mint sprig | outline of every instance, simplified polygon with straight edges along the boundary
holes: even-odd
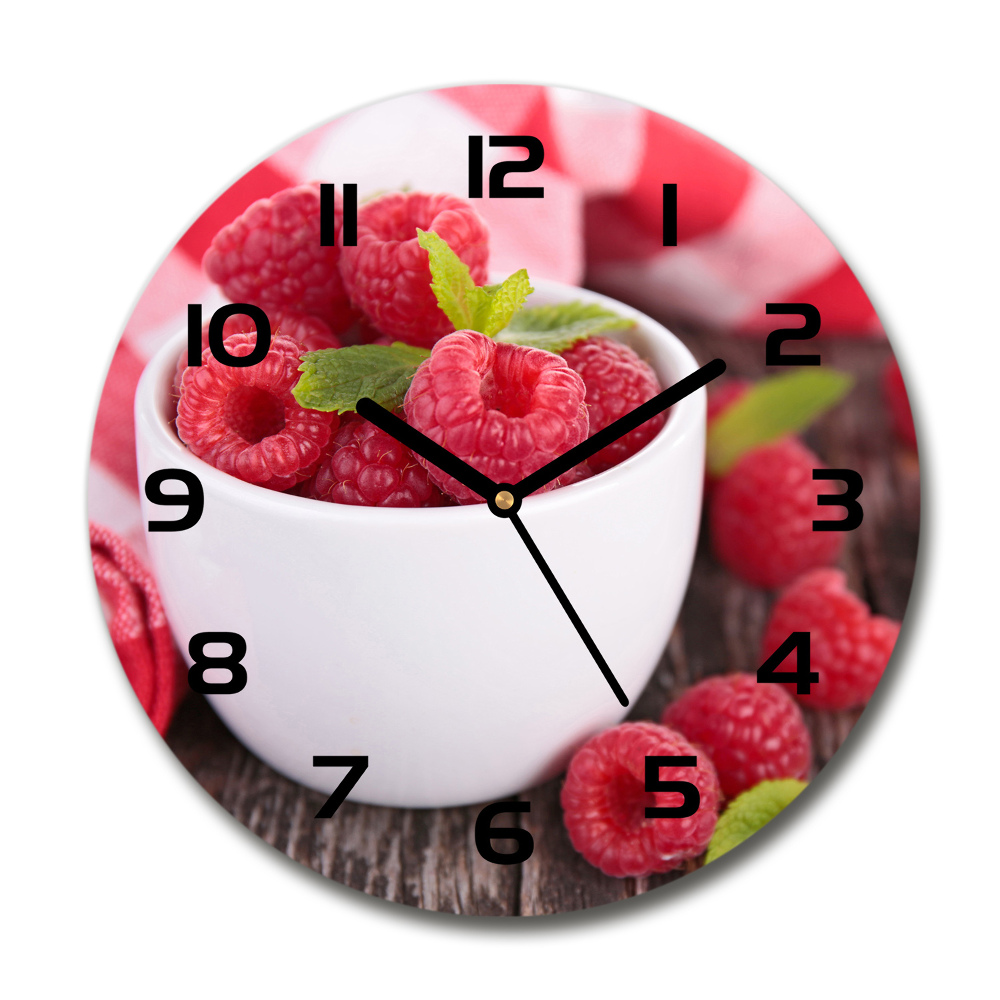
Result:
[[[526,269],[520,269],[499,285],[477,286],[472,278],[468,267],[437,233],[417,229],[418,244],[428,252],[432,281],[431,286],[440,307],[457,330],[467,329],[479,332],[491,337],[504,328],[532,291]]]
[[[302,354],[299,370],[302,374],[292,393],[300,406],[308,409],[343,412],[355,411],[358,399],[369,397],[391,411],[401,406],[411,380],[420,364],[430,356],[430,350],[398,342],[388,345],[364,345],[341,348],[331,348]]]
[[[498,285],[477,286],[473,281],[468,267],[438,234],[417,229],[418,244],[428,252],[432,279],[431,288],[441,309],[456,329],[471,329],[502,342],[561,353],[579,341],[598,334],[632,328],[633,322],[597,304],[577,301],[545,306],[521,308],[532,290],[526,269],[520,269]]]
[[[561,353],[579,341],[599,334],[630,329],[635,323],[598,304],[574,301],[558,304],[533,307],[522,309],[513,316],[508,326],[495,337],[499,341]]]
[[[738,795],[729,805],[718,821],[708,847],[706,863],[711,862],[747,839],[768,823],[790,803],[806,786],[805,782],[792,778],[764,781]]]
[[[843,399],[854,384],[854,378],[845,372],[826,368],[812,368],[772,377],[758,382],[745,395],[714,419],[708,433],[706,452],[708,471],[715,477],[725,475],[746,452],[791,433],[804,430],[818,417]]]
[[[594,303],[573,302],[523,309],[523,303],[533,291],[525,268],[517,271],[498,285],[476,286],[468,267],[437,233],[417,229],[418,244],[428,252],[432,290],[440,307],[456,329],[473,330],[503,342],[560,353],[575,343],[595,334],[631,328],[634,323]],[[356,412],[357,401],[367,396],[391,411],[400,408],[416,370],[430,355],[431,351],[396,341],[390,345],[363,345],[304,353],[298,370],[302,374],[292,393],[301,407],[323,411]]]

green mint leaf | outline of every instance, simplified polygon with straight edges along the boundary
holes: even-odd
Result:
[[[806,786],[805,782],[795,779],[782,779],[762,782],[738,795],[729,805],[718,821],[707,851],[706,863],[710,863],[747,839],[764,826],[786,807]]]
[[[369,397],[391,411],[401,405],[412,378],[420,364],[431,355],[429,350],[397,342],[390,345],[365,345],[308,352],[302,355],[299,371],[303,373],[293,391],[294,398],[303,408],[339,412],[354,411],[359,399]]]
[[[418,229],[417,237],[419,245],[428,252],[432,278],[431,287],[439,306],[457,330],[477,328],[473,326],[478,313],[489,308],[489,293],[474,283],[468,267],[437,233]]]
[[[709,472],[714,476],[725,475],[746,452],[784,436],[805,429],[818,417],[843,399],[854,384],[854,378],[845,372],[824,368],[809,368],[761,380],[712,422],[707,439],[707,463]]]
[[[497,335],[496,340],[546,350],[555,353],[561,353],[577,342],[595,335],[633,328],[634,322],[613,312],[598,304],[574,301],[565,303],[522,309],[513,316],[507,328]]]
[[[500,285],[486,286],[481,289],[488,297],[486,307],[479,310],[474,318],[475,325],[471,328],[490,337],[494,337],[509,324],[528,296],[533,290],[526,270],[522,268],[510,276]]]
[[[437,233],[417,229],[418,244],[428,252],[432,280],[431,287],[439,306],[456,329],[471,329],[491,337],[505,327],[532,291],[526,270],[522,269],[509,276],[501,285],[475,286],[468,267]]]

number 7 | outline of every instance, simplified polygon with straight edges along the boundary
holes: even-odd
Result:
[[[318,812],[314,818],[331,818],[361,777],[368,767],[368,755],[362,756],[313,756],[313,767],[349,767],[350,769],[343,779]]]

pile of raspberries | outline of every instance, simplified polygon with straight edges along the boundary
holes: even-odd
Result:
[[[432,293],[428,254],[417,242],[417,229],[436,232],[464,262],[477,286],[487,284],[488,231],[470,204],[452,195],[402,191],[385,194],[358,207],[356,246],[320,245],[320,183],[292,187],[255,203],[216,235],[202,262],[206,273],[232,301],[258,305],[268,316],[273,334],[267,358],[252,367],[228,367],[212,356],[204,327],[202,366],[186,366],[186,355],[179,360],[174,382],[177,436],[201,459],[246,482],[331,503],[419,508],[483,501],[354,412],[337,413],[303,409],[293,396],[302,353],[357,344],[403,342],[433,350],[411,382],[401,416],[416,429],[445,442],[449,450],[496,481],[516,482],[662,390],[655,372],[632,349],[609,338],[590,337],[560,354],[492,340],[472,330],[455,331]],[[666,419],[661,414],[546,488],[568,485],[621,463],[655,437]],[[250,354],[256,341],[254,321],[244,315],[229,316],[223,328],[226,352],[236,357]],[[337,202],[336,240],[339,244],[343,209]]]

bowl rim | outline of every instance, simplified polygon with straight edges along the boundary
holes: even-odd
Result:
[[[246,507],[274,510],[284,508],[300,517],[311,516],[328,521],[366,523],[372,518],[384,525],[400,518],[410,523],[428,523],[443,517],[455,525],[462,518],[478,518],[490,513],[485,503],[429,508],[391,508],[328,503],[268,489],[243,481],[216,468],[188,451],[163,411],[162,400],[175,372],[177,359],[187,340],[186,329],[168,338],[147,362],[136,389],[134,405],[137,450],[141,450],[143,438],[148,434],[150,445],[171,455],[172,468],[182,468],[197,475],[205,490],[228,495],[232,501]],[[618,489],[647,463],[661,461],[699,426],[704,427],[704,387],[672,406],[670,419],[656,436],[634,455],[608,470],[582,481],[525,498],[521,510],[539,512],[587,498],[605,490]],[[690,351],[670,330],[636,308],[591,290],[544,279],[532,279],[533,292],[528,301],[538,295],[544,303],[572,298],[601,304],[634,320],[642,335],[655,341],[676,369],[672,379],[676,381],[695,371],[700,366]]]

